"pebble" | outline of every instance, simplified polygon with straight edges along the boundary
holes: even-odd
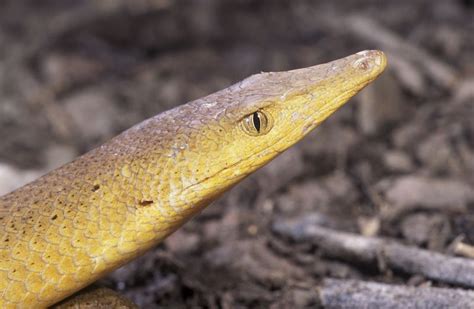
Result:
[[[405,173],[412,171],[414,168],[414,164],[412,160],[408,154],[402,151],[393,150],[391,151],[387,151],[383,154],[383,158],[384,164],[387,169],[392,172],[396,172]]]

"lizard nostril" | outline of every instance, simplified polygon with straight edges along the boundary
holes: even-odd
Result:
[[[353,65],[354,67],[363,71],[367,71],[373,68],[373,63],[369,58],[365,57],[355,61]]]

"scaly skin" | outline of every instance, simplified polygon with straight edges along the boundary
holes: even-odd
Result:
[[[0,308],[14,307],[39,308],[54,304],[153,247],[232,186],[302,138],[382,72],[387,64],[383,53],[378,51],[366,51],[326,64],[287,72],[263,73],[252,76],[226,89],[160,114],[133,127],[96,149],[31,183],[0,198]],[[253,115],[257,110],[269,118],[268,131],[250,135],[242,124],[247,115]]]

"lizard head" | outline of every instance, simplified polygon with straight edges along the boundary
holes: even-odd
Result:
[[[157,191],[164,195],[170,206],[177,209],[194,205],[204,205],[254,171],[300,140],[313,129],[323,122],[334,112],[384,71],[387,62],[385,55],[379,51],[365,51],[321,65],[290,71],[257,74],[218,92],[163,113],[139,125],[136,129],[151,132],[140,136],[153,136],[153,141],[141,144],[146,145],[146,153],[150,152],[150,145],[156,145],[158,154],[153,156],[166,163],[166,175],[158,178]]]
[[[199,133],[195,143],[190,145],[189,150],[193,150],[193,145],[200,149],[200,154],[195,153],[197,160],[189,160],[188,163],[196,165],[195,170],[205,171],[205,174],[195,178],[187,188],[193,191],[217,192],[216,187],[224,189],[251,173],[300,140],[313,129],[323,122],[340,107],[383,72],[387,62],[383,52],[371,50],[358,53],[329,63],[291,71],[256,74],[226,89],[199,100],[190,103],[197,116],[202,113],[207,116],[199,120],[203,125],[198,129]]]

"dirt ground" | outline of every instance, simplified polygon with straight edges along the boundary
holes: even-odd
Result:
[[[366,49],[382,49],[389,55],[389,67],[383,76],[308,137],[228,193],[151,252],[103,279],[101,283],[122,293],[144,308],[183,307],[222,308],[299,308],[315,306],[338,307],[337,303],[330,304],[327,280],[334,278],[346,282],[372,282],[411,288],[440,287],[449,292],[459,287],[468,292],[474,285],[474,274],[465,269],[449,280],[434,272],[424,258],[435,256],[467,265],[474,256],[474,31],[474,1],[399,0],[395,1],[354,0],[350,1],[216,0],[182,1],[160,0],[79,0],[1,0],[0,11],[0,195],[93,148],[132,125],[169,108],[214,92],[257,72],[285,70],[322,63]],[[377,240],[377,256],[365,257],[367,250],[334,249],[338,243],[325,243],[340,231],[342,239]],[[383,246],[388,243],[402,244],[406,250],[420,249],[425,256],[410,253],[408,259],[394,258]]]

